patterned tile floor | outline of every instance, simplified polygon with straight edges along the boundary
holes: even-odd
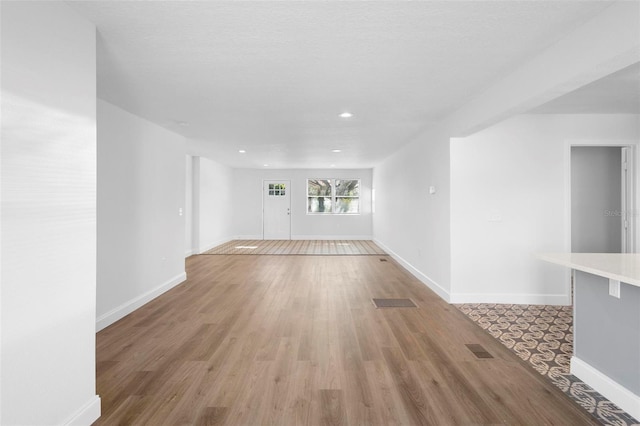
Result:
[[[515,305],[487,304],[463,304],[455,306],[471,319],[523,359],[527,361],[541,374],[546,376],[559,388],[590,413],[604,425],[629,426],[640,426],[640,423],[580,380],[569,373],[570,360],[573,350],[573,329],[572,306]]]
[[[387,254],[372,241],[368,240],[234,240],[213,248],[201,254],[210,255],[246,254],[255,255],[379,255],[383,256]]]

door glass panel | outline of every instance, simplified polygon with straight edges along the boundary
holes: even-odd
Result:
[[[271,196],[285,196],[286,194],[286,184],[275,184],[272,183],[268,184],[268,195]]]

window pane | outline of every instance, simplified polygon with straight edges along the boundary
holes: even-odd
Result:
[[[336,180],[336,196],[359,196],[359,180]]]
[[[328,179],[308,179],[308,196],[331,196],[331,181]]]
[[[359,198],[337,198],[336,200],[335,213],[359,213]]]
[[[308,197],[308,213],[327,213],[331,212],[331,197]]]

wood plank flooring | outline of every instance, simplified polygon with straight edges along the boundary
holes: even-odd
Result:
[[[452,306],[448,305],[388,257],[385,263],[375,256],[219,256],[193,256],[187,260],[188,281],[173,289],[97,334],[97,390],[102,400],[102,415],[96,425],[454,425],[462,424],[575,425],[596,424],[592,418],[565,395]],[[374,308],[371,298],[411,298],[419,308]],[[480,344],[493,358],[477,358],[465,344]]]

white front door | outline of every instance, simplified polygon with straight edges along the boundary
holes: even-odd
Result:
[[[264,181],[263,186],[263,239],[268,240],[274,239],[283,240],[289,240],[291,235],[290,228],[290,181]]]

